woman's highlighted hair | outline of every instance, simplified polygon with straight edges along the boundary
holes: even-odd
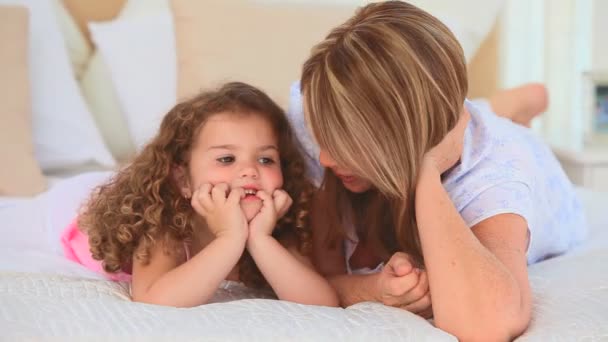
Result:
[[[454,127],[462,110],[467,88],[466,67],[462,48],[448,28],[436,18],[415,6],[398,0],[368,4],[362,8],[348,21],[330,32],[324,41],[313,48],[311,55],[304,65],[301,82],[306,117],[319,145],[339,164],[371,182],[377,190],[376,195],[367,195],[368,209],[377,208],[379,213],[368,212],[361,220],[352,217],[359,225],[372,224],[366,231],[373,230],[369,237],[386,254],[399,250],[405,250],[415,255],[422,261],[414,215],[413,201],[418,169],[425,152],[440,142],[450,129]],[[342,202],[348,197],[341,186],[330,183],[339,181],[328,171],[319,198],[323,201]],[[382,214],[387,207],[373,202],[389,203],[392,213],[389,218]],[[340,221],[342,226],[346,223],[338,214],[326,213]],[[382,236],[396,236],[398,241],[383,241]],[[341,232],[333,232],[334,239]]]

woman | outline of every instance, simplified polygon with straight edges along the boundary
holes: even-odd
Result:
[[[526,265],[564,252],[584,237],[584,217],[572,186],[548,147],[525,128],[493,114],[485,107],[466,101],[467,86],[466,69],[462,49],[453,35],[438,19],[411,5],[397,0],[366,5],[344,24],[336,28],[316,47],[304,65],[301,81],[304,114],[320,150],[319,159],[326,172],[312,210],[315,263],[337,290],[342,305],[346,306],[362,301],[375,300],[435,319],[436,326],[463,340],[508,340],[520,335],[528,325],[531,315],[531,296]]]

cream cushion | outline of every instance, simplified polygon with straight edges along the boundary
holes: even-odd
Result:
[[[64,4],[61,0],[52,0],[55,13],[61,32],[63,36],[73,70],[77,79],[80,79],[92,55],[93,51],[92,47],[74,19],[70,14]]]
[[[330,30],[351,16],[358,5],[286,4],[266,4],[244,1],[205,1],[173,0],[171,4],[173,9],[176,34],[178,73],[178,98],[189,97],[203,89],[212,88],[228,81],[242,81],[258,87],[269,94],[281,107],[286,108],[289,101],[290,84],[299,77],[302,64],[308,56],[311,48],[323,39]]]
[[[0,4],[19,4],[29,9],[29,35],[28,39],[31,111],[32,115],[32,127],[36,158],[45,173],[58,172],[84,167],[89,168],[112,168],[115,164],[114,159],[108,151],[83,98],[73,73],[63,37],[50,0],[31,1],[27,0],[0,0]]]
[[[329,31],[353,15],[356,9],[370,1],[344,0],[331,2],[318,0],[240,0],[224,1],[212,0],[204,1],[172,0],[178,53],[178,98],[190,97],[204,88],[214,87],[224,82],[237,80],[250,83],[264,90],[283,107],[287,107],[290,84],[299,78],[302,64],[308,56],[311,48],[322,40]],[[504,0],[464,0],[453,4],[442,0],[415,0],[414,4],[432,13],[447,24],[462,44],[466,59],[470,61],[490,31]],[[472,20],[469,10],[474,7],[480,7],[480,14]]]
[[[46,181],[35,158],[30,115],[30,103],[28,73],[28,10],[24,7],[0,5],[0,41],[6,48],[0,49],[0,99],[0,159],[2,163],[0,170],[0,196],[23,196],[36,194],[44,190],[46,186]]]
[[[111,78],[102,57],[98,52],[94,52],[80,80],[80,85],[83,93],[91,112],[108,148],[117,161],[121,162],[129,158],[134,150],[134,145],[129,134],[127,123],[120,106],[116,92],[113,86]]]

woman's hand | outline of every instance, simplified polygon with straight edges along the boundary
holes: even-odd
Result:
[[[271,235],[276,225],[277,220],[287,212],[292,203],[292,200],[286,192],[280,189],[276,189],[271,196],[262,190],[259,190],[256,194],[262,201],[262,207],[256,216],[249,222],[249,239],[254,238],[259,235],[267,236]]]
[[[400,308],[422,316],[428,318],[432,316],[431,302],[428,279],[426,271],[414,267],[412,261],[408,255],[401,252],[396,252],[378,275],[377,283],[379,296],[378,300],[386,305]]]
[[[240,238],[246,239],[248,235],[248,230],[247,221],[240,206],[240,201],[245,195],[243,188],[237,188],[230,190],[228,184],[221,183],[214,186],[210,184],[205,184],[198,188],[194,193],[191,200],[191,204],[195,211],[205,219],[209,230],[217,237],[228,235]]]
[[[424,156],[423,166],[429,166],[434,168],[441,174],[443,173],[455,165],[461,157],[463,151],[464,135],[467,126],[470,119],[470,113],[465,108],[461,114],[455,127],[444,137],[440,143],[429,150]]]

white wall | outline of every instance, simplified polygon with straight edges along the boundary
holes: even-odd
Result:
[[[594,31],[593,11],[598,12],[593,6],[593,0],[508,0],[502,19],[501,83],[505,88],[533,81],[545,83],[549,91],[550,103],[548,111],[534,124],[534,128],[552,144],[560,147],[583,148],[585,134],[588,129],[589,113],[583,110],[583,73],[591,69],[593,46],[598,46],[598,42],[593,43]],[[608,8],[608,0],[594,0],[600,2]],[[605,52],[598,54],[608,56]]]
[[[608,71],[608,1],[604,0],[594,0],[593,7],[594,5],[593,16],[593,50],[592,61],[594,69]]]

